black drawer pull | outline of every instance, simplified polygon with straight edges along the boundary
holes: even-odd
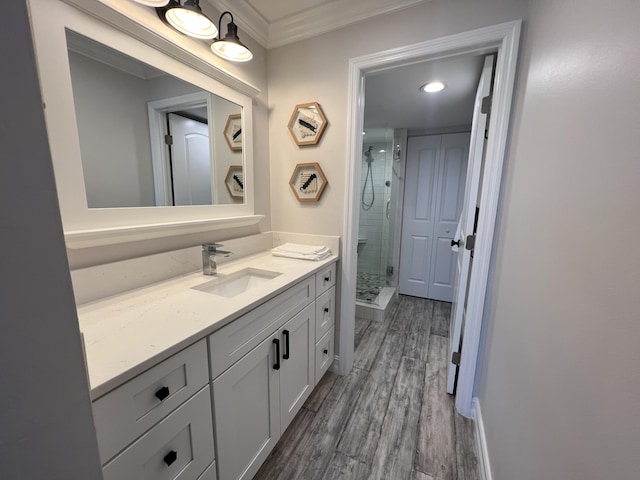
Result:
[[[323,352],[324,354],[328,354],[328,349],[324,349]]]
[[[173,463],[174,463],[177,458],[177,452],[172,450],[167,454],[163,457],[163,459],[167,466],[169,466]]]
[[[324,310],[325,313],[329,313],[329,308],[327,307],[325,307]]]
[[[325,283],[330,281],[330,276],[326,276],[325,278],[324,276],[324,281]]]
[[[275,362],[273,366],[273,369],[278,370],[280,369],[280,344],[279,339],[273,339],[273,343],[275,346],[275,353],[276,351],[275,358]]]
[[[290,357],[289,336],[290,332],[288,330],[284,330],[283,333],[285,341],[284,350],[284,352],[282,358],[286,360],[288,360]]]
[[[161,402],[165,399],[170,395],[170,391],[168,387],[164,386],[157,391],[156,390],[155,395]]]

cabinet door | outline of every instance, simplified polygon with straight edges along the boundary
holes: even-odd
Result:
[[[217,444],[217,458],[219,478],[226,480],[251,479],[270,452],[280,436],[279,383],[279,370],[275,369],[277,360],[275,341],[282,342],[278,335],[273,335],[265,340],[225,372],[212,382],[214,413]],[[282,353],[282,344],[280,343],[280,357]]]
[[[281,351],[280,388],[280,400],[281,430],[284,431],[310,394],[314,386],[315,360],[314,340],[315,336],[315,304],[312,303],[286,323],[279,332],[283,347]]]

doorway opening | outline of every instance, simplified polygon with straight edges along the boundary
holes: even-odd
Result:
[[[485,298],[487,287],[494,229],[498,207],[501,177],[507,138],[521,25],[521,21],[514,21],[432,40],[351,59],[349,63],[349,84],[347,150],[347,157],[353,160],[346,164],[346,172],[344,241],[340,316],[338,373],[349,373],[353,364],[355,303],[355,281],[357,274],[357,249],[361,175],[363,146],[365,75],[417,62],[446,58],[471,53],[496,53],[495,84],[489,128],[490,134],[487,140],[484,171],[480,194],[483,200],[478,215],[478,228],[475,241],[474,267],[468,283],[467,318],[463,333],[465,339],[460,357],[456,409],[465,416],[473,416],[473,391]]]

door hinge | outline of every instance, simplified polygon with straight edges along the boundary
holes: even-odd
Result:
[[[488,95],[490,96],[483,97],[481,107],[481,113],[484,114],[489,114],[491,110],[492,96],[493,95]]]
[[[474,235],[470,235],[466,237],[465,246],[466,249],[472,251],[473,251],[475,246],[475,242],[476,236]]]
[[[172,145],[173,143],[172,135],[167,134],[166,136],[165,134],[165,144],[168,145]]]
[[[460,352],[453,352],[452,354],[451,363],[452,363],[457,366],[461,365],[460,364],[460,360],[461,356]]]

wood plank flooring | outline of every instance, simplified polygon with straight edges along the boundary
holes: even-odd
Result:
[[[400,295],[400,300],[392,309],[384,323],[356,319],[354,368],[349,375],[341,376],[327,372],[254,478],[261,480],[480,480],[474,440],[474,423],[454,412],[453,398],[446,393],[447,354],[450,304]]]

